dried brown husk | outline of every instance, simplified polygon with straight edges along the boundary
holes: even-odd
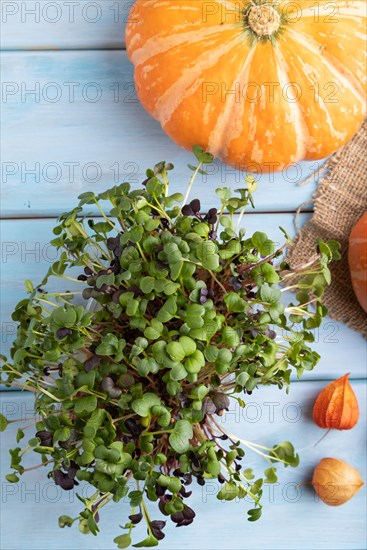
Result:
[[[323,458],[314,471],[312,482],[314,489],[322,501],[326,504],[332,506],[339,506],[345,503],[349,500],[357,493],[364,483],[358,471],[343,460],[334,458]]]

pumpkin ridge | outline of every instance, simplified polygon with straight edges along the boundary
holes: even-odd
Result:
[[[228,101],[228,94],[221,114],[219,116],[215,126],[209,137],[208,144],[208,149],[213,155],[217,155],[223,146],[223,152],[226,156],[230,148],[231,142],[241,134],[243,130],[243,120],[241,123],[241,128],[236,136],[228,127],[229,118],[235,115],[237,120],[241,120],[243,115],[244,107],[244,101],[241,104],[242,117],[240,109],[236,114],[232,104],[237,100],[233,94]],[[239,82],[241,90],[243,81],[247,81],[256,46],[254,43],[249,52],[240,70],[232,83],[232,87],[238,82]]]
[[[365,100],[355,88],[356,87],[352,86],[346,77],[335,65],[328,61],[324,55],[322,56],[318,55],[318,58],[331,73],[336,72],[338,76],[340,83],[347,89],[352,92],[355,97],[361,102],[362,106],[365,106]],[[315,44],[310,44],[307,39],[309,35],[304,35],[304,33],[290,29],[288,32],[291,38],[300,45],[315,55],[319,54],[318,44],[312,39]],[[301,37],[306,39],[304,40],[300,39]]]
[[[132,62],[137,67],[147,62],[154,56],[164,54],[173,48],[183,46],[187,43],[191,45],[204,39],[209,38],[219,32],[228,32],[228,27],[224,28],[223,26],[213,26],[200,31],[199,33],[195,30],[177,34],[160,35],[149,39],[138,49],[132,52],[129,57]],[[193,39],[196,35],[197,39]]]
[[[167,124],[176,110],[188,96],[188,92],[195,82],[195,90],[200,86],[202,82],[199,77],[207,68],[215,66],[221,58],[234,48],[233,41],[232,38],[220,47],[214,50],[210,50],[204,53],[198,58],[194,67],[184,68],[180,78],[159,98],[155,106],[153,116],[158,119],[163,127]],[[214,58],[213,63],[210,62]]]
[[[221,8],[222,6],[226,8],[226,10],[228,9],[227,6],[233,6],[235,9],[232,11],[238,11],[239,5],[238,0],[214,0]]]
[[[293,120],[296,127],[297,150],[296,150],[295,158],[289,162],[298,162],[304,157],[308,148],[310,137],[309,129],[299,102],[290,102],[294,118]],[[278,72],[279,82],[283,88],[288,81],[289,83],[289,68],[286,60],[281,51],[281,48],[277,45],[274,49]],[[283,78],[283,82],[281,82],[281,76],[283,72]]]
[[[326,59],[331,66],[335,69],[339,75],[344,75],[344,78],[353,82],[354,89],[355,89],[361,98],[363,98],[364,93],[363,85],[358,82],[358,80],[350,70],[336,57],[328,52],[326,47],[323,53],[323,59]],[[309,42],[313,42],[316,50],[318,50],[322,45],[313,37],[307,33],[303,32],[297,31],[298,34],[302,34]],[[363,99],[361,100],[363,103]]]
[[[238,0],[215,0],[218,4],[227,5],[231,5],[235,7],[236,8],[238,8]]]
[[[337,2],[338,10],[333,16],[343,17],[354,18],[362,16],[363,18],[366,14],[365,11],[365,7],[361,0],[334,0],[334,6]],[[304,18],[308,17],[315,18],[315,4],[311,4],[310,8],[310,2],[307,2],[307,7],[301,8],[301,17]],[[318,0],[318,6],[326,6],[330,4],[330,0]],[[353,15],[352,10],[356,10]],[[328,16],[325,14],[326,18]],[[345,12],[345,8],[347,11]]]

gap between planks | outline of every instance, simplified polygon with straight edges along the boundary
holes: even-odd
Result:
[[[37,216],[0,216],[0,221],[35,220],[57,220],[58,216],[41,215]],[[247,211],[245,216],[271,215],[297,215],[297,210],[277,210],[279,211],[271,210],[265,211]],[[102,218],[102,216],[96,212],[96,214],[91,213],[90,215],[85,216],[86,219],[91,218]],[[312,209],[306,209],[301,212],[303,214],[311,214],[315,211]],[[202,214],[207,214],[207,212],[203,210]]]

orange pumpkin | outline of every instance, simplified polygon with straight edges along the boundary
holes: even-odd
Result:
[[[324,158],[345,144],[360,127],[366,111],[366,65],[365,50],[366,6],[364,0],[296,0],[142,0],[137,0],[128,22],[126,33],[127,53],[135,67],[135,79],[138,95],[145,109],[157,119],[170,137],[178,144],[188,149],[200,145],[227,163],[240,169],[280,170],[291,163],[306,159],[310,160]]]
[[[357,298],[362,308],[367,312],[367,211],[362,217],[361,217],[352,230],[349,239],[348,259],[353,288]]]

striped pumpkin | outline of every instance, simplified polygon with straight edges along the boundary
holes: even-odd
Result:
[[[259,167],[264,171],[279,170],[293,162],[324,158],[345,144],[359,128],[366,112],[366,60],[365,51],[366,7],[365,0],[294,0],[137,0],[130,15],[126,33],[127,53],[135,67],[135,81],[139,97],[145,109],[157,119],[170,137],[178,144],[188,149],[200,145],[227,163],[240,169]]]
[[[349,243],[348,258],[351,277],[354,291],[359,302],[362,308],[367,312],[367,212],[366,211],[354,227],[349,238]]]

